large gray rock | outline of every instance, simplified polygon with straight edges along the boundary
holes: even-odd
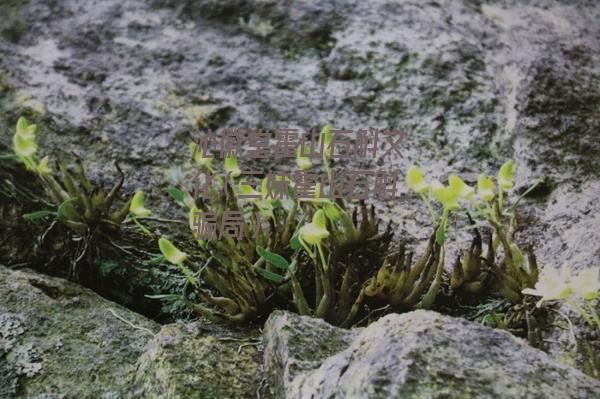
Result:
[[[140,186],[149,191],[148,204],[158,214],[180,214],[164,196],[164,186],[174,184],[164,166],[182,162],[184,148],[194,131],[189,115],[199,115],[212,128],[235,127],[321,126],[328,121],[339,127],[402,127],[409,135],[401,145],[402,155],[365,164],[369,167],[384,167],[401,173],[415,161],[429,174],[444,179],[450,170],[472,179],[480,170],[492,174],[507,157],[517,159],[519,190],[541,175],[548,179],[535,202],[523,202],[532,209],[521,233],[537,245],[540,259],[557,267],[577,252],[578,268],[600,262],[600,248],[596,239],[590,247],[579,245],[595,209],[578,209],[565,218],[552,201],[561,196],[558,207],[565,208],[577,190],[583,190],[572,200],[585,203],[597,197],[600,116],[596,106],[600,98],[600,26],[600,3],[593,1],[534,0],[402,2],[388,0],[364,1],[185,0],[109,0],[101,2],[73,0],[57,1],[15,1],[2,8],[8,19],[0,28],[0,130],[10,131],[22,112],[36,119],[40,127],[39,140],[42,154],[57,148],[82,154],[94,180],[114,175],[113,161],[119,159],[127,175],[126,192]],[[400,200],[379,205],[382,216],[397,223],[399,236],[427,238],[429,219],[418,198],[400,186]],[[579,232],[556,239],[566,219],[579,220],[567,229]],[[242,161],[241,167],[266,170],[275,165],[254,165]],[[270,26],[273,30],[267,35],[256,34],[256,26]],[[2,134],[0,142],[10,148],[10,134]],[[457,250],[450,243],[449,258]]]
[[[255,333],[250,335],[246,332],[236,332],[211,326],[206,326],[199,322],[187,324],[173,324],[164,326],[149,344],[145,353],[138,361],[135,383],[135,397],[171,399],[169,398],[256,398],[257,393],[261,388],[262,378],[262,363],[258,346],[260,342]]]
[[[345,330],[335,327],[320,319],[299,316],[293,313],[282,311],[276,311],[271,314],[264,327],[263,340],[265,348],[264,364],[266,374],[277,397],[284,397],[289,387],[300,373],[318,367],[322,361],[349,346],[353,339],[358,333],[359,329]]]
[[[158,329],[157,324],[116,304],[99,297],[91,291],[64,280],[29,272],[12,271],[0,265],[0,398],[48,396],[55,398],[116,398],[130,396],[137,358],[144,352],[146,344]]]
[[[522,340],[504,331],[492,329],[429,311],[415,311],[401,315],[390,314],[360,331],[348,331],[328,326],[324,322],[286,313],[274,313],[265,325],[265,366],[279,397],[292,398],[513,398],[592,398],[600,396],[600,382],[589,377],[574,369],[556,362],[540,351],[529,346]],[[300,363],[295,357],[304,357],[316,347],[314,362]],[[297,344],[309,336],[311,341],[304,346]],[[324,353],[338,352],[324,359]]]

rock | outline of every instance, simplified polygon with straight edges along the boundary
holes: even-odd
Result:
[[[348,347],[360,329],[350,330],[345,330],[332,326],[323,320],[282,311],[274,311],[265,324],[263,336],[264,350],[264,361],[265,371],[272,385],[277,397],[284,397],[288,391],[288,388],[299,374],[313,369],[319,366],[324,359]]]
[[[86,398],[90,397],[103,398],[129,397],[131,391],[136,361],[143,352],[146,344],[158,328],[157,324],[116,304],[99,297],[91,291],[64,280],[26,271],[13,271],[0,265],[0,398],[43,396],[52,397]]]
[[[200,322],[188,324],[173,324],[164,326],[149,344],[146,352],[138,361],[135,383],[135,396],[147,398],[255,398],[262,382],[262,367],[257,346],[260,342],[257,338],[246,334],[241,335],[227,330],[218,331],[206,329]]]
[[[294,398],[430,398],[449,397],[472,398],[587,398],[596,397],[600,391],[600,382],[589,377],[574,369],[556,362],[544,353],[527,345],[524,341],[506,332],[474,324],[465,320],[441,315],[431,311],[416,311],[404,314],[391,314],[359,331],[347,331],[326,325],[322,321],[280,312],[274,313],[265,325],[265,370],[275,388],[280,386],[279,397]],[[329,346],[335,354],[324,358],[318,349],[315,357],[318,361],[303,365],[290,376],[289,369],[297,364],[296,357],[305,357],[313,347],[324,348]],[[304,341],[306,336],[310,337],[310,346],[297,346],[298,342]],[[294,326],[303,326],[301,331]]]

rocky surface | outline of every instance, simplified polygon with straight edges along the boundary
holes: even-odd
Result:
[[[199,124],[208,127],[314,127],[329,122],[340,128],[399,127],[407,132],[401,156],[367,161],[360,166],[393,170],[401,174],[415,161],[429,174],[443,180],[452,170],[472,181],[480,170],[492,174],[507,157],[517,160],[518,192],[541,176],[545,181],[524,201],[519,239],[534,243],[541,264],[557,267],[568,261],[577,270],[600,264],[600,202],[599,133],[600,129],[600,4],[596,1],[531,0],[349,1],[203,0],[69,0],[51,2],[40,0],[7,0],[0,5],[0,153],[9,150],[14,122],[23,114],[39,124],[40,153],[46,154],[58,149],[81,155],[92,180],[110,185],[115,177],[114,160],[119,160],[127,175],[125,195],[140,187],[149,192],[146,205],[160,217],[182,217],[162,189],[186,179],[185,147]],[[133,345],[86,373],[67,372],[66,387],[88,377],[97,382],[76,389],[96,389],[91,396],[112,395],[113,388],[102,392],[103,364],[118,364],[130,377],[132,364],[140,364],[135,378],[147,395],[168,395],[204,385],[190,375],[164,379],[162,375],[177,376],[176,366],[206,368],[214,359],[192,363],[169,352],[168,348],[193,348],[203,353],[210,345],[229,355],[234,348],[181,326],[165,327],[141,359],[137,358],[150,335],[130,327],[95,306],[88,324],[81,327],[57,306],[69,309],[71,296],[28,286],[29,279],[47,281],[76,293],[72,298],[91,298],[91,293],[58,280],[4,270],[0,287],[28,287],[22,300],[38,303],[31,310],[18,304],[14,290],[0,302],[1,355],[10,360],[0,366],[8,392],[44,393],[44,375],[59,377],[59,368],[42,359],[70,359],[80,350],[73,342],[71,352],[50,349],[41,326],[69,326],[92,357],[98,349],[86,333],[101,335],[114,327],[121,335],[106,350],[123,347],[136,336]],[[320,355],[313,359],[278,321],[287,316],[280,315],[268,325],[286,339],[268,338],[271,353],[266,370],[270,376],[278,365],[290,365],[274,385],[275,390],[289,389],[302,367],[316,369],[315,361],[338,352],[357,341],[354,332],[339,336],[339,349],[315,348]],[[399,200],[379,205],[380,216],[394,221],[398,235],[417,243],[429,235],[428,216],[418,200],[401,184]],[[17,221],[7,234],[13,250],[0,254],[0,264],[27,265],[34,231],[15,214],[2,213],[2,225],[9,219]],[[118,313],[155,331],[158,326],[119,307]],[[320,382],[320,372],[304,373],[321,390],[334,389]],[[290,165],[242,163],[241,167],[285,167]],[[240,352],[244,361],[254,356],[251,345]],[[121,378],[116,376],[114,392],[126,392]],[[240,377],[235,384],[249,383],[254,391],[256,381]],[[16,235],[23,236],[23,248],[12,245]],[[452,259],[456,244],[450,241],[448,259]],[[321,332],[339,333],[320,324]],[[156,385],[144,381],[145,375],[156,379]],[[132,303],[125,292],[121,303]],[[249,374],[257,366],[246,363]],[[41,318],[52,310],[57,316]],[[336,167],[357,166],[338,163]]]
[[[116,304],[103,299],[89,290],[64,280],[29,272],[15,272],[0,265],[0,398],[18,397],[81,398],[114,398],[125,397],[133,392],[131,382],[136,370],[136,361],[144,351],[146,344],[159,329],[157,324]]]
[[[259,0],[190,1],[152,0],[64,1],[14,0],[2,6],[7,17],[0,27],[0,130],[9,132],[20,113],[31,115],[41,126],[40,138],[42,153],[58,147],[82,155],[95,178],[114,176],[113,160],[120,160],[128,176],[126,192],[140,185],[151,192],[149,206],[169,215],[176,212],[162,190],[179,177],[176,166],[183,163],[185,148],[197,122],[208,127],[314,127],[331,121],[336,127],[401,127],[409,136],[402,144],[402,156],[368,161],[364,166],[388,168],[402,173],[410,163],[417,162],[428,172],[443,179],[449,170],[471,177],[482,170],[492,173],[508,156],[518,160],[519,190],[539,176],[547,179],[530,203],[531,210],[526,235],[541,244],[539,259],[556,266],[569,258],[556,255],[558,249],[578,252],[577,269],[599,261],[599,239],[582,249],[577,238],[595,212],[583,206],[573,211],[575,235],[557,235],[554,226],[562,222],[552,202],[581,189],[581,201],[597,196],[600,116],[596,104],[600,101],[599,30],[600,5],[594,1],[433,1],[429,2],[376,0],[371,2],[328,0],[322,2]],[[380,205],[380,213],[397,224],[399,233],[418,240],[427,236],[427,215],[416,199],[401,187],[400,200]],[[9,146],[10,134],[1,134],[0,141]]]
[[[89,290],[64,280],[27,271],[17,272],[0,266],[0,398],[101,398],[106,399],[131,398],[255,398],[262,385],[262,357],[256,331],[236,331],[198,322],[166,325],[162,327],[144,317],[100,297]]]
[[[208,328],[199,322],[187,324],[173,324],[164,326],[149,344],[145,353],[138,361],[135,382],[135,397],[154,398],[256,398],[262,384],[262,361],[258,348],[260,340],[255,336],[223,329]]]
[[[264,326],[263,342],[265,349],[264,363],[265,371],[273,392],[279,397],[285,397],[288,387],[293,384],[297,376],[304,371],[316,368],[327,358],[348,347],[361,329],[345,330],[333,326],[322,320],[303,317],[284,311],[274,311]]]
[[[279,397],[294,398],[431,398],[449,397],[472,398],[592,398],[600,392],[600,383],[576,370],[552,360],[544,353],[527,345],[524,341],[504,331],[489,328],[429,311],[415,311],[410,313],[389,315],[359,331],[348,331],[332,327],[310,318],[282,312],[275,312],[265,324],[265,367],[274,387],[278,388]],[[314,348],[314,361],[300,363],[296,358],[303,358]],[[310,336],[310,344],[298,345],[306,339]]]

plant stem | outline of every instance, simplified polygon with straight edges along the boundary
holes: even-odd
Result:
[[[153,236],[152,232],[142,224],[140,223],[136,217],[132,217],[132,219],[137,226],[146,234],[150,236]]]
[[[432,222],[435,226],[437,223],[438,216],[435,212],[433,208],[429,199],[422,193],[421,192],[420,196],[424,202],[430,214],[431,220],[432,218]]]

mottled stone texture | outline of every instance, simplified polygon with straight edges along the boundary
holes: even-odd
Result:
[[[349,331],[329,326],[321,321],[282,312],[274,313],[265,325],[265,370],[279,397],[292,398],[540,398],[593,398],[600,394],[600,382],[553,360],[544,353],[527,345],[524,341],[504,331],[489,328],[429,311],[415,311],[401,315],[391,314],[359,331]],[[307,363],[298,360],[312,358]]]
[[[131,383],[136,369],[135,362],[144,351],[146,343],[152,338],[152,332],[158,331],[157,324],[116,304],[103,299],[91,291],[64,280],[26,271],[18,272],[0,266],[0,398],[10,398],[14,396],[29,397],[45,394],[69,398],[110,398],[125,397],[133,391]],[[148,331],[136,328],[117,318],[115,314],[131,323]]]
[[[189,324],[174,324],[164,326],[157,335],[149,344],[146,353],[138,360],[135,384],[135,394],[140,397],[153,398],[256,398],[256,392],[261,388],[262,376],[261,358],[257,346],[261,341],[255,337],[236,334],[225,330],[219,331],[203,329],[202,324],[198,322]]]

